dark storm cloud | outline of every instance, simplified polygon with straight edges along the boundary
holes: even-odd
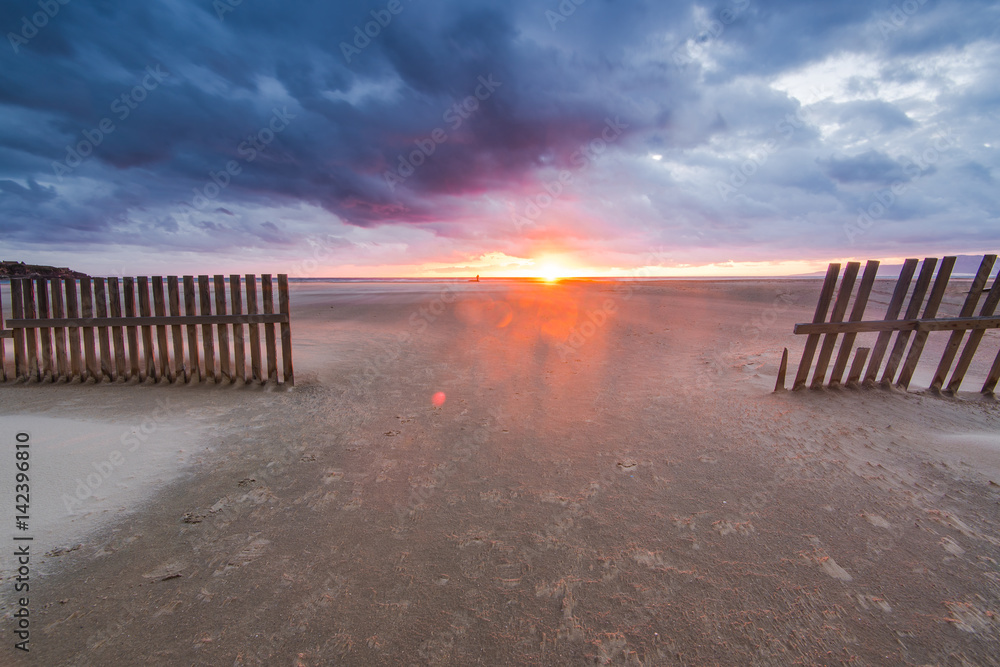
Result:
[[[107,0],[45,0],[59,9],[33,31],[25,27],[40,10],[38,0],[9,0],[0,7],[0,23],[8,37],[0,53],[0,202],[4,238],[22,247],[48,239],[96,244],[106,240],[156,247],[238,253],[247,248],[292,247],[327,224],[370,231],[404,226],[454,241],[468,252],[530,251],[531,240],[555,229],[570,246],[579,240],[558,217],[584,209],[607,217],[577,222],[596,238],[629,239],[638,254],[650,239],[717,248],[703,230],[733,229],[736,249],[761,243],[822,253],[849,247],[837,230],[870,193],[901,180],[915,186],[885,220],[904,214],[932,225],[951,178],[987,187],[996,164],[991,148],[957,141],[915,179],[904,171],[905,156],[919,156],[942,130],[988,136],[999,95],[984,75],[970,75],[960,85],[927,63],[974,45],[995,62],[996,3],[743,1],[699,4],[594,0],[504,3],[410,0],[359,3],[178,0],[124,3]],[[857,72],[836,92],[805,101],[773,82],[811,65],[853,56]],[[506,223],[563,171],[574,179],[529,230]],[[988,196],[974,189],[960,207],[969,218],[994,211]],[[590,155],[610,121],[627,129]],[[817,247],[815,229],[833,230],[825,247]],[[920,84],[933,87],[933,95],[908,92]],[[789,228],[774,219],[807,220]],[[734,189],[720,200],[720,182]]]
[[[832,157],[822,163],[827,174],[835,180],[841,183],[848,183],[861,182],[879,185],[887,185],[898,180],[909,180],[902,165],[889,157],[876,151],[868,151],[862,154],[851,157]]]

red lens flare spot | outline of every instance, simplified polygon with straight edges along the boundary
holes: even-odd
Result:
[[[432,398],[432,404],[436,407],[440,407],[444,404],[446,400],[446,396],[444,392],[436,392]]]

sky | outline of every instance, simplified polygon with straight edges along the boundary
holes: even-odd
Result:
[[[731,0],[718,3],[605,0],[380,0],[353,2],[246,0],[4,0],[0,8],[0,237],[0,258],[66,266],[96,275],[271,272],[300,276],[711,275],[786,275],[822,270],[828,261],[996,252],[999,245],[1000,126],[1000,2],[922,0],[805,3],[788,0]]]

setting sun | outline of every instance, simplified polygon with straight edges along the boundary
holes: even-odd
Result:
[[[547,282],[553,282],[563,276],[561,269],[555,265],[551,264],[544,264],[540,270],[540,277]]]
[[[574,275],[578,275],[579,268],[570,268],[558,257],[551,255],[544,255],[535,259],[533,263],[536,271],[534,275],[546,282],[555,282],[560,279],[569,277]]]

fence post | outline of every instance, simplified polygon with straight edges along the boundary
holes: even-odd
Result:
[[[143,346],[144,370],[146,378],[151,378],[155,381],[159,380],[159,375],[157,371],[156,356],[153,343],[153,334],[152,327],[144,324],[141,328]],[[152,313],[150,301],[149,279],[145,276],[139,276],[137,280],[140,317],[150,317]]]
[[[111,327],[111,332],[114,351],[116,377],[118,381],[125,381],[128,371],[126,360],[124,330],[121,326]],[[109,277],[107,280],[110,302],[111,317],[122,317],[122,306],[119,282],[117,277]]]
[[[848,321],[859,321],[863,319],[864,313],[876,278],[879,265],[879,260],[870,260],[866,264],[860,287]],[[856,339],[857,333],[849,332],[844,335],[838,355],[831,375],[830,386],[840,385],[847,362]]]
[[[214,336],[213,326],[210,324],[202,324],[202,334],[206,375],[207,379],[215,381],[216,377],[215,370],[215,359]],[[209,280],[208,275],[198,275],[198,283],[200,302],[200,312],[201,316],[210,316],[212,313]]]
[[[93,378],[95,382],[101,382],[102,378],[96,357],[94,328],[92,323],[85,323],[83,329],[84,351],[85,364],[88,378]],[[92,282],[90,277],[85,277],[80,279],[82,318],[91,320],[94,318]]]
[[[26,351],[26,329],[14,329],[14,338],[15,378],[28,380],[28,369]],[[20,319],[24,318],[23,295],[23,288],[21,284],[21,279],[11,279],[12,319]]]
[[[277,383],[277,363],[275,329],[273,323],[267,322],[265,325],[265,337],[267,356],[267,380]],[[262,289],[263,313],[269,315],[274,313],[273,291],[273,287],[271,274],[262,274]]]
[[[860,266],[859,262],[849,262],[845,270],[831,316],[830,322],[839,322],[843,320],[853,289]],[[816,388],[821,387],[838,337],[837,333],[826,333],[824,338],[816,366],[811,387]]]
[[[241,384],[245,384],[246,376],[246,366],[244,333],[244,329],[242,324],[237,323],[233,325],[234,343],[234,349],[235,377]],[[243,315],[242,301],[241,278],[237,273],[230,275],[230,289],[232,308],[234,315]]]
[[[66,379],[68,369],[66,343],[66,329],[62,327],[53,328],[55,342],[56,364],[53,378]],[[54,319],[61,319],[65,317],[63,301],[62,279],[57,277],[52,279],[50,284],[52,313]],[[0,360],[3,356],[0,349]]]
[[[918,260],[914,258],[909,258],[905,260],[883,320],[888,321],[897,319],[917,265]],[[864,383],[874,383],[880,366],[892,335],[892,331],[884,331],[879,333],[871,354],[867,370],[864,379]]]
[[[126,330],[128,344],[130,377],[138,381],[142,380],[140,361],[140,356],[138,338],[138,330],[136,326],[129,326]],[[124,277],[123,281],[125,308],[125,317],[132,318],[136,317],[136,308],[135,279],[132,277]]]
[[[48,381],[53,379],[52,372],[53,365],[51,329],[47,327],[39,327],[38,332],[40,340],[39,381]],[[40,319],[48,319],[50,315],[48,293],[48,279],[41,277],[35,278],[37,306],[37,314]]]
[[[218,331],[220,367],[220,380],[225,379],[231,382],[233,378],[230,366],[230,350],[229,341],[228,324],[221,322],[217,325]],[[227,314],[224,276],[217,274],[213,276],[216,311],[216,315],[223,316]]]
[[[101,372],[103,376],[109,380],[114,380],[115,376],[112,365],[110,333],[108,326],[100,326],[98,330]],[[105,318],[108,314],[108,302],[105,278],[98,277],[94,279],[96,314],[97,318]]]
[[[6,355],[5,344],[3,334],[7,332],[4,329],[3,303],[2,290],[0,290],[0,381],[6,382],[7,378],[6,367]]]
[[[840,268],[840,263],[831,263],[828,268],[813,320],[814,324],[824,322],[835,287]],[[793,386],[793,390],[801,388],[805,385],[819,338],[819,334],[809,334],[796,374]]]
[[[188,370],[186,365],[182,329],[181,325],[172,325],[172,332],[175,373],[170,376],[173,381],[178,377],[186,382],[189,378]],[[167,283],[170,316],[180,316],[179,280],[177,276],[167,276]]]
[[[190,378],[195,382],[200,382],[201,378],[199,354],[198,350],[197,325],[186,325],[187,330],[189,353]],[[186,316],[192,316],[196,315],[194,276],[183,276],[185,311]]]
[[[934,318],[943,299],[955,262],[957,258],[953,256],[947,256],[943,258],[933,288],[923,315],[924,319]],[[903,367],[897,380],[897,387],[907,389],[930,332],[921,330],[917,332],[912,343]]]
[[[259,325],[252,321],[249,325],[249,330],[251,350],[251,368],[252,380],[262,383],[265,381],[262,375],[260,346]],[[252,274],[246,274],[246,281],[247,303],[247,314],[254,315],[258,314],[257,294],[256,285],[256,277]]]
[[[982,339],[985,334],[985,329],[976,329],[971,332],[969,339],[960,357],[945,393],[952,394],[957,392],[961,384]],[[980,316],[988,317],[993,315],[1000,300],[1000,273],[998,273],[992,285],[987,298],[980,312]]]
[[[174,382],[174,374],[171,368],[168,348],[167,325],[156,325],[156,339],[158,351],[159,373],[159,378],[165,378],[170,382]],[[154,310],[154,314],[160,318],[166,315],[163,280],[162,276],[152,276],[152,291]]]
[[[959,315],[961,317],[968,317],[972,315],[977,305],[983,289],[996,259],[996,255],[984,255],[983,259]],[[955,330],[951,335],[931,383],[930,389],[934,392],[939,392],[965,334],[965,330]]]
[[[914,319],[918,316],[923,300],[931,281],[937,262],[937,258],[925,258],[916,284],[905,314],[904,319]],[[909,339],[911,332],[899,330],[897,333],[893,348],[885,367],[881,380],[882,385],[891,385]]]
[[[282,355],[284,380],[290,386],[294,386],[290,324],[290,303],[288,279],[287,274],[278,274],[279,298],[279,312],[286,317],[280,326],[280,332],[282,344]]]
[[[70,364],[70,377],[84,378],[85,373],[81,348],[81,332],[80,327],[70,327],[68,332]],[[80,317],[77,283],[77,278],[65,278],[64,283],[64,289],[66,301],[67,314],[69,318],[76,318]]]

